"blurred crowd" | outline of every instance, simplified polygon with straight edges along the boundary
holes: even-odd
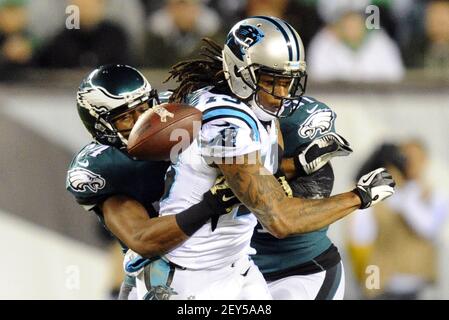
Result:
[[[354,274],[359,282],[361,296],[370,299],[414,300],[425,298],[424,294],[426,289],[437,284],[444,270],[439,270],[439,244],[449,213],[449,202],[437,185],[430,184],[426,177],[426,172],[431,161],[431,156],[424,142],[419,139],[413,138],[397,143],[385,143],[376,148],[359,170],[356,179],[368,170],[379,167],[386,167],[396,180],[396,190],[393,197],[361,214],[351,216],[348,235],[348,250]],[[374,272],[378,273],[377,280],[373,279]]]
[[[421,68],[427,70],[432,76],[447,79],[449,72],[449,1],[443,0],[282,0],[71,0],[64,1],[56,0],[0,0],[0,78],[13,79],[17,71],[26,67],[60,69],[90,67],[108,63],[124,63],[153,68],[166,68],[183,59],[192,58],[201,44],[199,40],[203,37],[209,37],[220,43],[224,42],[227,32],[232,25],[243,17],[259,15],[277,16],[286,20],[297,29],[305,45],[309,74],[314,81],[346,81],[369,82],[401,81],[407,68]],[[79,27],[73,27],[79,20]]]

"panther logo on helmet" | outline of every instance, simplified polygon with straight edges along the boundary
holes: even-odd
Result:
[[[246,49],[251,47],[257,43],[261,41],[261,39],[265,36],[263,32],[259,29],[250,25],[246,25],[242,24],[237,28],[229,33],[226,43],[238,58],[243,61],[243,57],[244,53],[243,49]]]

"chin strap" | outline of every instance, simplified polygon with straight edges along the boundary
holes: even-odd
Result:
[[[256,97],[255,99],[256,94],[254,94],[252,99],[249,101],[249,105],[256,116],[259,120],[269,122],[276,119],[278,118],[274,115],[272,115],[265,111],[262,106],[260,106],[256,101]]]

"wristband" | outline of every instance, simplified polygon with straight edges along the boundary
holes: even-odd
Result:
[[[176,215],[176,221],[180,229],[189,237],[202,227],[212,216],[219,214],[211,196],[207,192],[202,201],[194,205],[180,213]]]

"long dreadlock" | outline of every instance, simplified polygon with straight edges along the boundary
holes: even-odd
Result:
[[[222,47],[210,38],[203,38],[202,41],[206,44],[201,47],[199,54],[201,58],[182,61],[171,67],[169,71],[170,75],[163,83],[167,82],[172,79],[179,83],[177,88],[173,90],[173,93],[170,98],[170,102],[182,102],[186,95],[206,86],[214,86],[218,91],[229,94],[231,93],[224,75],[222,60]]]

